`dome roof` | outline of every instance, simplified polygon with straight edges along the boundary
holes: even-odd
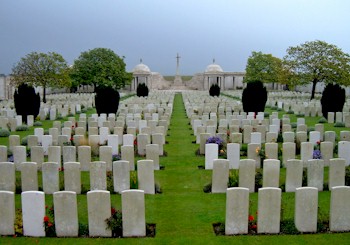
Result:
[[[223,70],[220,66],[220,65],[214,63],[209,65],[208,65],[205,71],[205,72],[210,73],[224,72],[223,71]]]
[[[145,73],[149,73],[151,72],[150,68],[146,65],[142,63],[141,63],[137,65],[136,65],[133,70],[132,72],[138,72]]]

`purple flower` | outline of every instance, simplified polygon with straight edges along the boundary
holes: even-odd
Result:
[[[313,153],[313,159],[322,159],[322,155],[320,150],[314,150]]]
[[[219,146],[223,144],[223,141],[220,137],[216,136],[211,136],[213,137],[209,137],[206,142],[207,143],[214,143],[219,145]]]

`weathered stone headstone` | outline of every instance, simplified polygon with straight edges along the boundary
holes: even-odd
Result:
[[[211,136],[210,135],[209,133],[202,133],[204,134],[200,134],[200,153],[201,155],[205,154],[206,147],[206,143],[207,139]]]
[[[53,195],[55,221],[55,225],[56,233],[57,237],[77,237],[79,232],[78,217],[78,213],[76,193],[71,191],[61,191],[59,192],[55,192]]]
[[[308,161],[311,159],[313,159],[313,156],[314,144],[310,142],[302,142],[301,145],[301,151],[300,153],[301,159],[303,162],[304,167],[307,167]]]
[[[112,147],[112,155],[116,155],[119,154],[119,147],[118,149],[119,143],[119,136],[117,135],[108,135],[107,138],[107,145],[111,147]]]
[[[310,142],[314,145],[318,144],[316,143],[319,142],[320,142],[321,136],[320,137],[320,132],[318,131],[311,131],[309,134],[309,142]]]
[[[276,234],[280,232],[280,224],[281,202],[281,188],[265,187],[267,188],[260,188],[258,196],[258,210],[259,216],[257,224],[257,232],[259,233]]]
[[[160,169],[159,160],[159,145],[157,144],[150,144],[146,145],[146,159],[151,160],[153,160],[154,168],[154,170],[158,170]]]
[[[42,141],[42,137],[44,134],[44,129],[42,128],[34,128],[34,136],[35,134],[38,138],[38,143],[40,143],[41,145]]]
[[[89,227],[89,236],[94,237],[111,237],[113,232],[109,229],[107,229],[107,224],[105,220],[111,217],[111,206],[110,195],[109,191],[95,190],[87,192],[88,219]]]
[[[130,189],[130,171],[129,162],[124,160],[120,160],[118,161],[114,161],[113,164],[113,175],[114,191],[118,193],[121,193],[122,191]]]
[[[209,144],[205,144],[205,169],[213,169],[213,161],[216,159],[218,159],[218,144],[212,143],[207,143]]]
[[[89,144],[91,148],[91,154],[95,155],[93,156],[98,156],[99,152],[99,146],[100,136],[98,135],[89,135]]]
[[[89,146],[79,146],[78,149],[78,162],[80,162],[80,167],[81,171],[88,171],[90,170],[91,154],[91,147]]]
[[[14,163],[16,167],[16,170],[20,170],[19,167],[22,162],[26,162],[27,161],[26,156],[26,147],[24,146],[14,146],[13,149],[13,157]]]
[[[295,199],[295,205],[294,218],[295,226],[299,232],[317,232],[317,224],[318,202],[318,192],[317,188],[311,187],[300,187],[296,188]]]
[[[297,158],[296,157],[296,145],[295,143],[287,142],[282,144],[282,159],[283,159],[282,163],[285,168],[286,165],[288,160]]]
[[[254,192],[255,190],[255,175],[256,165],[255,160],[251,159],[242,159],[241,161],[240,159],[239,170],[239,187],[242,187],[250,189],[249,190],[249,192]]]
[[[332,142],[327,142],[325,141],[320,143],[320,148],[323,161],[324,159],[324,164],[325,166],[329,166],[330,160],[331,159],[333,158],[333,152],[334,146]]]
[[[16,190],[16,184],[15,186],[16,179],[15,172],[16,168],[14,163],[10,162],[0,162],[0,190],[7,191],[15,192]]]
[[[330,231],[340,232],[343,231],[349,231],[350,229],[350,204],[349,206],[350,198],[350,187],[348,186],[336,186],[338,187],[333,187],[331,190],[330,213],[329,226],[330,224]]]
[[[134,136],[131,134],[124,134],[123,137],[123,143],[124,147],[126,145],[132,145],[133,147],[134,143]]]
[[[345,166],[349,166],[350,164],[350,153],[349,155],[350,149],[350,142],[346,141],[339,141],[338,144],[338,157],[341,158],[345,159]]]
[[[229,168],[232,169],[237,169],[239,168],[240,154],[240,144],[236,143],[228,143],[227,146],[227,158],[229,161]]]
[[[308,187],[314,187],[321,191],[323,190],[324,170],[324,164],[323,160],[319,159],[312,159],[308,161],[307,166],[307,179]]]
[[[38,146],[38,137],[34,135],[28,135],[27,138],[27,144],[29,149],[30,149],[34,146]]]
[[[278,159],[278,143],[266,143],[265,146],[265,153],[266,159]]]
[[[8,155],[7,146],[1,145],[0,146],[0,162],[7,162],[8,160]]]
[[[100,146],[99,150],[100,150],[99,154],[100,158],[100,161],[102,161],[106,163],[106,167],[107,171],[112,171],[112,147],[110,146]]]
[[[65,163],[64,164],[64,185],[65,191],[69,191],[74,192],[77,194],[81,194],[81,178],[80,163],[78,162],[67,162]]]
[[[61,147],[59,146],[50,146],[48,150],[48,161],[51,162],[56,162],[58,164],[58,168],[61,168],[62,164],[61,166]]]
[[[137,168],[138,182],[139,188],[140,190],[144,190],[145,194],[155,194],[155,188],[154,173],[153,160],[139,160],[137,163]]]
[[[124,145],[122,146],[121,147],[121,159],[129,162],[130,171],[134,171],[135,169],[135,163],[134,150],[134,146],[132,145]]]
[[[44,218],[45,214],[45,196],[44,192],[36,191],[21,192],[22,211],[23,229],[23,236],[41,237],[45,237],[45,231],[43,223]]]
[[[142,156],[146,155],[146,145],[150,143],[149,140],[149,135],[147,134],[138,134],[137,137],[137,150],[138,154]]]
[[[76,147],[74,146],[63,146],[63,163],[68,162],[76,162]]]
[[[328,184],[329,190],[336,186],[345,186],[345,159],[339,158],[333,158],[335,159],[330,159],[329,170]]]
[[[324,134],[324,141],[333,142],[331,143],[335,144],[336,135],[335,131],[326,131]]]
[[[285,186],[286,192],[295,192],[296,188],[298,188],[302,186],[303,167],[303,163],[301,160],[295,159],[289,159],[286,164],[286,182]]]
[[[106,162],[99,161],[95,161],[90,163],[90,190],[105,190],[107,189],[106,170]]]
[[[37,163],[35,162],[23,162],[20,167],[21,171],[21,188],[22,192],[29,191],[38,191],[38,170]]]
[[[142,190],[126,190],[122,192],[122,213],[123,221],[122,219],[123,233],[123,237],[139,237],[146,236],[145,208],[145,203],[144,196],[145,192]]]
[[[44,148],[41,146],[33,146],[31,149],[31,161],[36,163],[37,165],[37,167],[40,171],[42,168],[42,164],[44,161]]]
[[[234,188],[228,188],[226,194],[226,208],[225,231],[225,235],[245,234],[249,233],[248,232],[248,225],[249,205],[249,188],[236,187]]]
[[[247,158],[250,159],[254,159],[256,164],[256,168],[260,168],[261,166],[261,158],[258,153],[261,149],[261,145],[259,144],[248,144],[247,154]]]
[[[16,146],[20,146],[20,136],[18,135],[10,135],[9,138],[9,150],[12,151],[14,150],[12,149]]]
[[[0,192],[0,234],[1,236],[14,235],[15,233],[15,228],[14,224],[15,218],[15,197],[14,192],[10,191],[5,191],[1,189]]]
[[[58,172],[59,166],[56,162],[44,162],[42,166],[42,180],[43,190],[45,194],[52,194],[55,192],[59,191],[59,170]]]
[[[229,161],[225,159],[215,159],[213,162],[212,181],[212,193],[224,193],[226,192],[229,175]]]
[[[279,187],[280,169],[280,162],[279,160],[271,159],[265,159],[263,165],[264,163],[263,172],[263,187],[274,187],[278,188]]]
[[[163,147],[164,141],[163,143],[164,138],[163,134],[158,133],[154,133],[153,135],[152,133],[152,144],[157,144],[159,148],[159,154],[160,156],[164,155],[164,151]]]

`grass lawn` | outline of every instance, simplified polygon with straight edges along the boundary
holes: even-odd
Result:
[[[181,94],[176,94],[174,104],[174,109],[166,141],[170,142],[163,147],[168,157],[160,157],[160,164],[165,166],[165,170],[155,171],[156,182],[161,186],[163,193],[155,195],[146,195],[146,223],[156,223],[156,236],[152,238],[59,238],[48,238],[4,237],[0,238],[0,244],[108,244],[112,243],[121,244],[284,244],[350,244],[350,233],[326,234],[284,235],[254,235],[218,236],[214,235],[212,224],[216,222],[225,222],[225,194],[211,194],[203,192],[203,187],[211,181],[211,170],[199,170],[198,166],[204,164],[204,157],[194,155],[199,146],[192,143],[195,139],[192,133],[182,100]],[[282,219],[294,219],[294,193],[282,193]],[[326,191],[319,193],[319,214],[329,217],[329,203],[330,193]],[[79,213],[79,222],[87,223],[87,212],[86,195],[78,195]],[[255,214],[257,203],[257,193],[251,193],[250,197],[251,203],[251,212]],[[111,194],[112,205],[120,209],[121,201],[119,194]],[[46,201],[49,206],[52,202],[52,195],[46,195]],[[88,181],[88,173],[82,173],[82,181]],[[20,195],[16,195],[16,206],[20,208]],[[281,175],[285,174],[283,169]]]

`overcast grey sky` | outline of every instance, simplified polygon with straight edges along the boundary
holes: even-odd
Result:
[[[350,53],[350,0],[344,0],[94,0],[0,0],[0,73],[9,74],[13,66],[20,58],[33,51],[42,52],[53,51],[59,53],[71,64],[84,51],[98,47],[110,48],[125,59],[129,72],[139,63],[140,58],[153,71],[159,72],[164,75],[174,75],[176,71],[176,53],[180,53],[180,74],[189,75],[204,71],[207,65],[211,64],[213,59],[226,71],[244,71],[247,60],[252,51],[260,51],[282,58],[289,46],[295,46],[308,41],[321,40],[336,45],[345,52]]]

